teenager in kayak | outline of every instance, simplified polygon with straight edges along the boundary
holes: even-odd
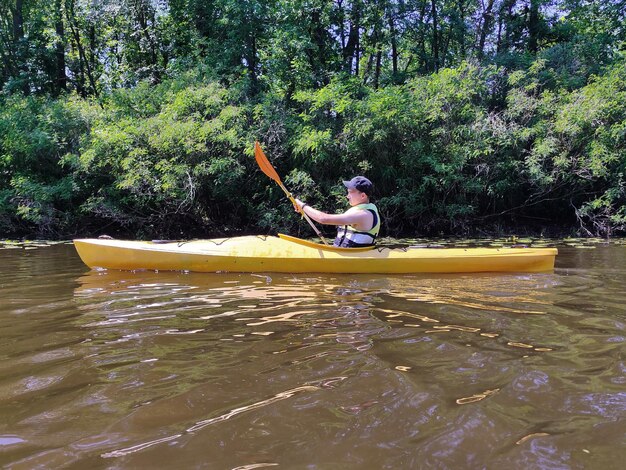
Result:
[[[373,246],[380,229],[381,221],[377,208],[370,200],[373,188],[371,181],[363,176],[357,176],[348,181],[342,181],[347,189],[347,198],[351,207],[342,214],[329,214],[318,210],[299,200],[295,199],[297,205],[296,210],[305,212],[307,216],[321,224],[337,226],[337,235],[332,245],[340,247],[354,247]]]

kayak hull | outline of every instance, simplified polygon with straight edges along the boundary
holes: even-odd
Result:
[[[204,272],[352,273],[402,274],[411,273],[519,272],[543,272],[552,270],[557,252],[556,248],[417,248],[391,249],[387,248],[359,249],[339,249],[317,244],[289,236],[250,236],[219,239],[161,243],[104,239],[76,239],[74,244],[81,259],[88,267],[123,270],[158,270]]]

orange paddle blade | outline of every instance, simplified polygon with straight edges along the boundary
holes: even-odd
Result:
[[[265,155],[258,141],[255,141],[255,159],[260,168],[265,174],[276,182],[281,188],[290,201],[297,207],[294,197],[290,194],[283,184],[278,174]],[[302,209],[298,208],[302,215],[307,221],[326,246],[328,243],[319,231],[308,215]]]
[[[269,177],[278,183],[282,184],[281,180],[279,176],[276,171],[267,158],[262,150],[258,141],[255,141],[255,159],[261,170]]]

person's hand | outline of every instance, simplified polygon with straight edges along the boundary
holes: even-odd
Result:
[[[303,210],[302,208],[304,204],[302,201],[297,198],[295,198],[295,202],[294,207],[295,211],[299,213],[303,212]]]

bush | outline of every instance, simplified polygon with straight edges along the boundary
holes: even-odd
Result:
[[[138,237],[181,237],[302,230],[305,236],[310,233],[275,183],[262,174],[254,161],[252,144],[257,138],[289,188],[308,202],[333,213],[347,208],[343,180],[362,173],[373,179],[386,235],[444,234],[480,231],[493,227],[531,227],[539,231],[549,224],[577,228],[581,233],[610,235],[626,230],[624,175],[626,171],[626,67],[621,60],[577,89],[570,81],[546,80],[554,75],[549,60],[542,56],[525,69],[510,73],[503,69],[467,63],[397,85],[376,89],[366,87],[356,78],[336,78],[320,89],[296,92],[289,102],[269,91],[252,102],[237,84],[228,88],[189,72],[155,86],[141,84],[132,89],[112,91],[97,104],[69,95],[58,98],[11,96],[0,100],[0,229],[5,234],[54,237],[107,233]]]

